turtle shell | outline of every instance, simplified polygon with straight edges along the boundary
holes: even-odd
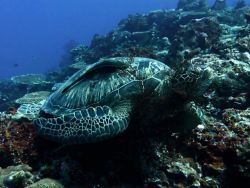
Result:
[[[170,68],[161,62],[147,58],[135,57],[133,58],[121,57],[116,58],[102,59],[96,63],[85,67],[77,72],[72,76],[53,93],[52,93],[43,106],[42,109],[45,113],[57,116],[70,113],[80,109],[84,109],[90,107],[94,107],[98,105],[104,105],[111,106],[122,100],[126,100],[142,94],[146,92],[153,92],[166,76],[166,73],[170,72]]]

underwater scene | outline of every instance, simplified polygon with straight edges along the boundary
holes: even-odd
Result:
[[[249,187],[250,183],[250,0],[134,0],[51,1],[45,0],[31,1],[1,0],[0,5],[0,20],[1,24],[0,37],[0,188],[185,188],[218,188]]]

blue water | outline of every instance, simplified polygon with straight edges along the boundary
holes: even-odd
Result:
[[[169,8],[175,8],[178,0],[88,0],[4,0],[0,0],[0,21],[1,25],[0,34],[0,78],[7,78],[13,75],[29,73],[33,73],[46,72],[57,68],[65,49],[64,48],[65,44],[71,40],[88,45],[92,37],[96,33],[101,34],[105,34],[116,26],[120,19],[126,18],[128,14],[141,13],[156,9]],[[236,0],[230,0],[229,4],[234,4]],[[209,0],[209,4],[213,3],[213,0]]]

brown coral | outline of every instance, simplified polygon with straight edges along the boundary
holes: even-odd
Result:
[[[7,113],[1,113],[0,124],[0,151],[11,158],[13,163],[26,163],[32,159],[33,158],[37,156],[37,151],[35,146],[36,136],[35,130],[34,127],[31,122],[22,120],[20,121],[15,121],[11,119],[12,115],[13,114]]]

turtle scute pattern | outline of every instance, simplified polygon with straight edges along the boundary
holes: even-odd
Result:
[[[108,61],[114,61],[113,65],[107,68],[108,70],[120,65],[121,67],[111,73],[107,71],[98,72],[101,68],[97,69],[104,63],[98,61],[97,63],[79,71],[70,78],[56,91],[49,97],[42,109],[47,113],[59,116],[63,113],[66,114],[76,110],[80,110],[84,107],[91,107],[95,104],[103,103],[102,105],[108,104],[112,101],[120,100],[121,97],[126,99],[133,94],[142,94],[146,90],[153,91],[156,86],[160,84],[165,77],[171,72],[169,67],[158,61],[152,59],[135,57],[131,60],[124,58],[112,58]],[[127,64],[127,67],[122,65]],[[95,71],[98,73],[93,73]]]
[[[108,106],[104,106],[90,107],[84,110],[79,110],[69,114],[54,118],[47,119],[43,118],[39,118],[33,121],[38,129],[39,134],[47,137],[53,140],[65,143],[66,144],[91,142],[95,142],[111,137],[120,133],[124,131],[127,127],[129,123],[129,115],[131,107],[130,102],[124,101],[121,104],[113,108],[113,109]]]
[[[41,108],[45,101],[46,100],[43,100],[38,103],[24,104],[23,104],[18,108],[16,114],[12,117],[15,119],[26,118],[30,120],[32,120],[38,116],[40,112]]]
[[[40,112],[37,116],[37,111],[34,111],[34,123],[40,135],[55,141],[67,144],[95,142],[113,137],[126,129],[129,123],[132,108],[136,108],[136,103],[137,99],[145,95],[154,97],[158,95],[161,88],[168,91],[168,83],[172,74],[172,70],[166,65],[156,60],[146,58],[136,57],[129,59],[125,57],[118,57],[101,60],[80,70],[73,75],[55,91],[50,95],[40,110]],[[166,88],[162,86],[167,85]]]

